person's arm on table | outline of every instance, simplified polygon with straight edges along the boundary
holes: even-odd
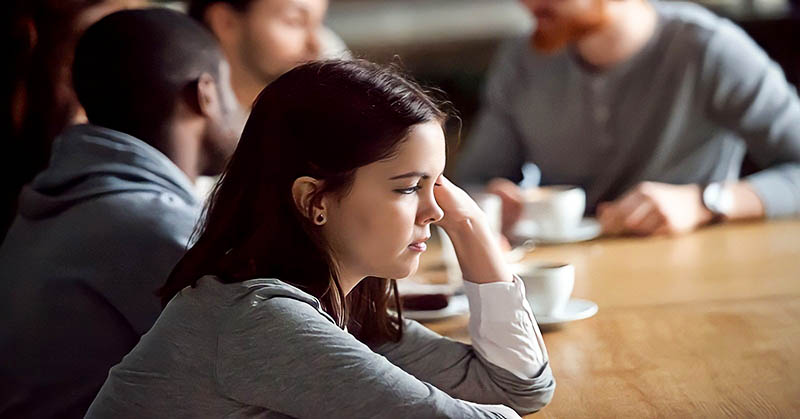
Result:
[[[415,377],[372,350],[319,313],[308,303],[286,297],[273,297],[238,318],[231,319],[229,328],[220,335],[217,352],[216,375],[219,392],[245,406],[258,406],[296,418],[351,418],[355,417],[394,418],[511,418],[518,416],[508,407],[481,405],[454,398],[434,386]]]
[[[732,202],[722,219],[731,220],[773,218],[800,214],[800,101],[795,90],[786,80],[778,66],[738,27],[726,22],[712,37],[708,45],[702,72],[702,85],[708,86],[708,114],[719,124],[735,132],[745,140],[749,153],[760,166],[767,168],[744,179],[726,184]],[[602,204],[598,207],[598,217],[606,233],[670,234],[691,231],[712,221],[714,215],[703,205],[702,194],[704,185],[670,185],[658,183],[643,183],[614,202]]]
[[[735,132],[745,140],[748,151],[756,164],[766,169],[749,176],[740,183],[734,193],[734,208],[731,219],[756,216],[772,218],[785,216],[800,215],[800,101],[795,88],[788,83],[778,65],[770,59],[764,51],[738,27],[730,23],[722,26],[710,41],[703,71],[712,89],[708,106],[711,116],[719,123]],[[757,197],[764,209],[758,214],[758,205],[752,201]],[[748,195],[746,187],[754,193]]]
[[[662,234],[677,234],[691,231],[712,221],[714,215],[704,205],[702,199],[703,188],[697,184],[679,185],[651,182],[643,182],[615,201],[599,204],[597,210],[598,221],[602,224],[604,234],[632,233],[641,235]],[[725,220],[764,218],[764,209],[760,199],[747,180],[726,185],[731,195],[732,204],[725,216]]]

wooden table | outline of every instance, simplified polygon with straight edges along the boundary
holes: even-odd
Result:
[[[598,302],[600,309],[596,317],[568,324],[544,335],[558,387],[552,403],[537,415],[544,417],[570,418],[583,417],[800,417],[800,220],[714,226],[686,236],[671,238],[631,238],[601,239],[586,243],[537,248],[524,259],[570,262],[577,266],[574,296]],[[427,324],[435,331],[468,342],[465,316]]]

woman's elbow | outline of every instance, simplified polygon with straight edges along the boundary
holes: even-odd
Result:
[[[518,414],[523,415],[533,413],[542,409],[552,400],[556,386],[555,380],[549,367],[550,366],[546,366],[527,388],[521,390],[515,394],[508,394],[508,406],[514,409]]]

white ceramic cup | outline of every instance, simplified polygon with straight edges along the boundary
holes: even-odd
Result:
[[[497,234],[501,233],[502,213],[502,199],[497,195],[485,192],[471,194],[471,196],[485,214],[490,227]]]
[[[524,205],[522,220],[535,223],[538,233],[549,236],[558,236],[567,234],[575,229],[580,223],[584,214],[586,202],[586,195],[584,190],[578,186],[559,185],[527,189],[523,191]]]
[[[517,268],[516,273],[522,280],[525,286],[526,296],[535,314],[549,317],[558,315],[562,313],[571,295],[574,286],[575,272],[574,266],[570,264],[533,262],[521,265]]]

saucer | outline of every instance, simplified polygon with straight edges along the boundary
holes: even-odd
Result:
[[[437,320],[469,313],[469,306],[467,296],[464,294],[450,296],[447,307],[437,310],[403,310],[403,317],[410,319],[423,321],[432,320]]]
[[[554,326],[573,321],[589,318],[595,315],[598,310],[598,305],[592,301],[574,298],[569,300],[564,309],[561,313],[548,316],[534,314],[538,324],[541,326]]]
[[[534,222],[524,220],[519,222],[514,229],[514,234],[519,239],[530,239],[541,244],[560,244],[580,242],[594,239],[598,237],[602,234],[602,227],[596,219],[592,218],[584,218],[573,230],[559,234],[547,234],[540,231]]]

